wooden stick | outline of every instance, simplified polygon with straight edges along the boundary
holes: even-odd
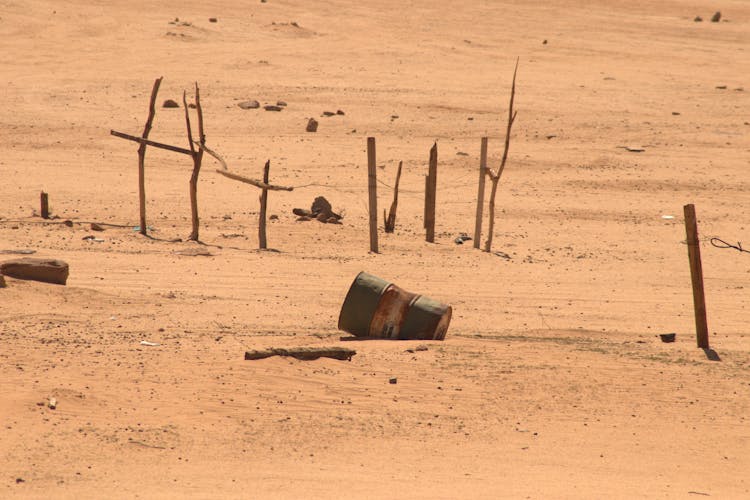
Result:
[[[190,180],[190,194],[191,212],[192,230],[188,240],[199,241],[199,219],[197,201],[197,189],[198,179],[201,167],[204,148],[200,146],[196,152],[192,138],[190,121],[188,107],[186,99],[186,93],[183,91],[183,100],[185,111],[188,139],[192,153],[193,163],[193,169]],[[198,84],[195,82],[195,105],[197,110],[199,137],[198,146],[205,145],[205,136],[203,122],[203,117]]]
[[[179,153],[187,155],[192,157],[192,153],[190,150],[183,148],[149,140],[140,137],[134,136],[113,130],[110,130],[111,135],[135,142],[139,143],[142,145],[146,145]]]
[[[403,163],[401,160],[398,167],[397,174],[394,187],[394,192],[393,201],[389,210],[388,216],[385,220],[384,224],[386,233],[393,233],[395,229],[395,224],[397,207],[398,203],[398,192]]]
[[[48,194],[43,191],[40,194],[40,207],[41,217],[44,219],[49,219],[49,215]]]
[[[473,242],[474,248],[479,249],[480,245],[482,225],[483,215],[483,210],[485,187],[485,182],[487,163],[488,137],[483,137],[481,140],[479,176],[476,213],[474,235]]]
[[[266,217],[268,193],[268,188],[263,188],[260,198],[259,235],[259,249],[267,249],[266,230]],[[268,184],[269,180],[270,160],[265,163],[264,170],[263,180],[265,184]]]
[[[377,215],[377,177],[376,166],[376,145],[374,137],[368,137],[367,142],[368,166],[368,184],[369,206],[369,222],[370,244],[370,252],[378,253]]]
[[[146,210],[145,177],[145,164],[146,142],[140,142],[138,153],[138,174],[139,196],[139,211],[140,227],[139,232],[143,235],[147,235]],[[149,136],[155,114],[155,104],[159,88],[163,77],[159,77],[155,81],[153,86],[149,104],[149,114],[141,138],[145,141]]]
[[[693,293],[697,344],[698,348],[709,349],[709,341],[707,321],[703,277],[696,217],[695,208],[693,204],[689,204],[684,206],[685,223]]]
[[[356,354],[356,350],[340,347],[294,347],[290,348],[271,348],[263,350],[258,350],[246,351],[244,358],[246,360],[254,360],[263,359],[274,356],[286,356],[293,357],[300,360],[313,360],[325,357],[341,360],[350,360]]]
[[[435,230],[436,191],[437,183],[437,145],[435,142],[430,151],[429,165],[428,182],[426,197],[426,241],[434,244]]]
[[[246,177],[227,171],[219,169],[216,169],[216,172],[228,178],[241,182],[245,183],[250,184],[259,188],[274,191],[293,191],[294,187],[288,187],[275,185],[271,185],[258,180]]]

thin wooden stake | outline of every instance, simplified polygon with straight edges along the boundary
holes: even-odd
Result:
[[[701,257],[697,227],[697,221],[694,204],[689,204],[684,206],[685,223],[687,238],[688,253],[690,264],[695,317],[697,344],[699,348],[709,349],[709,341],[707,321],[704,288]]]
[[[196,82],[195,87],[195,104],[197,112],[198,122],[199,139],[197,142],[199,146],[198,150],[195,149],[192,134],[188,106],[186,98],[186,92],[183,92],[183,103],[185,110],[186,123],[189,146],[192,153],[193,165],[193,169],[189,183],[190,193],[191,212],[192,230],[188,240],[199,241],[199,221],[197,201],[197,189],[198,179],[201,167],[205,143],[205,138],[203,122],[203,117],[198,85]]]
[[[147,146],[145,142],[141,142],[138,151],[139,214],[140,223],[139,232],[143,235],[147,235],[146,210],[145,177],[145,155]],[[149,114],[141,137],[144,141],[147,140],[151,130],[153,121],[155,114],[155,104],[159,88],[162,81],[163,77],[158,77],[153,84],[149,105]]]
[[[44,219],[49,219],[49,215],[48,194],[43,191],[40,194],[40,205],[41,217]]]
[[[481,139],[479,176],[476,213],[473,245],[475,249],[480,249],[480,244],[482,227],[484,198],[485,190],[485,182],[487,163],[488,139],[486,136]]]
[[[398,203],[398,192],[403,162],[400,160],[397,172],[394,188],[393,202],[392,203],[387,217],[384,222],[385,228],[385,233],[393,233],[395,229],[395,224],[397,207]]]
[[[266,230],[266,215],[267,209],[268,189],[263,188],[260,198],[259,235],[259,249],[267,249]],[[264,169],[263,182],[268,185],[269,181],[270,159],[265,164]]]
[[[378,253],[378,245],[377,222],[378,215],[377,210],[377,183],[376,160],[376,145],[374,137],[368,137],[367,142],[368,166],[368,184],[369,206],[369,221],[370,243],[370,251],[374,253]]]
[[[435,230],[436,191],[437,185],[437,145],[435,142],[430,150],[429,167],[426,200],[426,215],[425,219],[426,231],[426,241],[434,244]]]

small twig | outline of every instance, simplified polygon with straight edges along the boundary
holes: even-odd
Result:
[[[130,439],[128,442],[131,444],[135,444],[149,448],[160,449],[166,449],[166,447],[164,446],[153,445],[146,443],[142,441]]]
[[[714,237],[710,239],[710,242],[714,247],[724,249],[728,248],[732,248],[738,250],[739,252],[750,253],[750,251],[745,249],[741,247],[741,242],[737,242],[737,245],[733,245],[719,238]]]

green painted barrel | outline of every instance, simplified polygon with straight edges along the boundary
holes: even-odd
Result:
[[[361,271],[354,280],[343,303],[338,322],[338,328],[359,337],[370,336],[370,324],[380,302],[383,292],[392,284],[382,279]]]
[[[408,292],[389,282],[361,271],[354,280],[342,305],[337,328],[359,337],[412,340],[443,340],[452,317],[452,308],[435,300]]]
[[[400,335],[400,339],[444,340],[452,315],[452,310],[451,306],[443,304],[430,298],[423,296],[418,296],[412,303],[405,316],[403,324],[401,328]]]

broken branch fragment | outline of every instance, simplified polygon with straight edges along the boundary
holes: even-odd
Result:
[[[293,191],[294,187],[289,187],[273,185],[254,179],[249,178],[220,169],[216,169],[216,172],[224,176],[237,181],[253,185],[262,189],[272,190],[277,191]]]
[[[292,357],[301,360],[315,360],[324,357],[340,360],[350,360],[357,352],[351,349],[338,347],[298,347],[289,349],[281,348],[272,348],[264,350],[258,350],[246,351],[244,360],[256,360],[276,356]]]

